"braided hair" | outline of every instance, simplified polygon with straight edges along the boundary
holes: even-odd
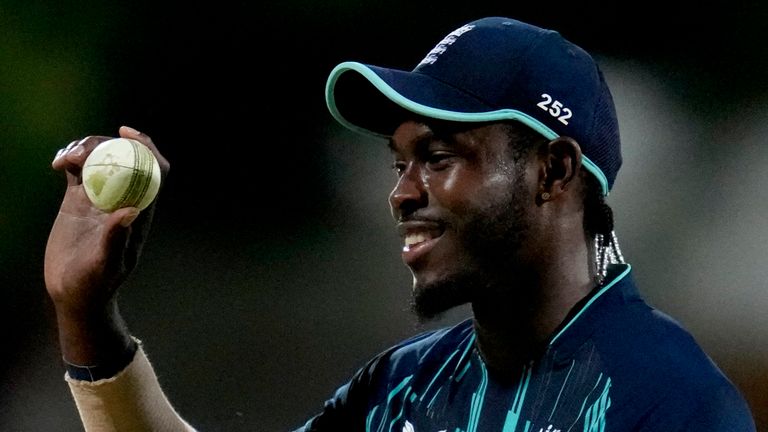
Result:
[[[613,211],[605,201],[601,186],[595,176],[582,170],[582,177],[584,181],[583,195],[584,209],[584,231],[594,243],[595,263],[595,280],[598,285],[604,284],[609,264],[625,263],[615,233]]]

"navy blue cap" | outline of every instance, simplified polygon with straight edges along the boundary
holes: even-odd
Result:
[[[606,196],[612,187],[622,161],[620,147],[619,129],[612,96],[598,65],[586,51],[563,38],[558,32],[538,27],[506,17],[488,17],[471,22],[453,31],[438,43],[411,72],[353,62],[342,62],[332,70],[326,83],[326,103],[333,117],[350,130],[388,138],[409,113],[436,119],[460,122],[519,121],[549,139],[565,136],[575,139],[582,148],[582,165],[598,179]]]

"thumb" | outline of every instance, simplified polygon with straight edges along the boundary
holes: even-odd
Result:
[[[126,207],[114,211],[110,219],[114,218],[116,223],[125,228],[129,227],[138,216],[140,212],[139,208],[133,207]]]

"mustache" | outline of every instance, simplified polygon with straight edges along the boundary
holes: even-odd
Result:
[[[401,216],[397,218],[397,223],[414,222],[425,222],[443,225],[446,223],[442,218],[437,215],[425,213],[413,213],[406,215]]]

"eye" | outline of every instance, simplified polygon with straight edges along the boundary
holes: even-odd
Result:
[[[428,169],[435,170],[439,171],[448,167],[451,159],[455,156],[454,154],[446,151],[434,151],[429,153],[426,162]]]
[[[398,176],[398,177],[402,175],[406,168],[406,162],[404,161],[394,161],[391,166],[391,168]]]

